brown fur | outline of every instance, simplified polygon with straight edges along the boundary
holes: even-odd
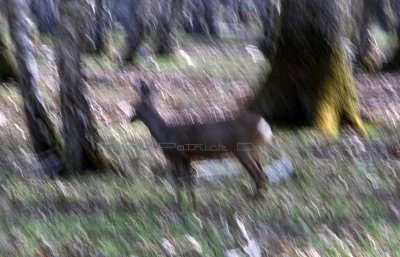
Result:
[[[164,153],[166,158],[174,167],[174,175],[179,186],[182,186],[182,179],[187,183],[191,191],[193,203],[195,207],[194,194],[191,189],[192,182],[190,178],[190,161],[198,159],[205,159],[220,158],[224,155],[230,153],[236,156],[247,170],[255,182],[257,189],[257,193],[263,187],[265,179],[261,165],[255,151],[254,147],[266,140],[265,135],[260,130],[259,123],[263,121],[262,117],[254,113],[246,112],[241,112],[236,118],[220,122],[201,124],[174,126],[168,126],[152,105],[147,87],[143,87],[138,91],[142,98],[140,102],[135,106],[135,114],[131,119],[131,121],[139,119],[149,128],[150,132],[160,145]]]

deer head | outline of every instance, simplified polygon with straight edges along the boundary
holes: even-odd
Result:
[[[133,110],[133,114],[131,118],[130,119],[131,123],[137,119],[142,119],[143,117],[148,111],[149,110],[153,108],[151,102],[150,96],[151,92],[146,83],[142,80],[140,80],[140,86],[138,87],[134,87],[135,91],[136,91],[140,98],[138,102],[132,104]]]

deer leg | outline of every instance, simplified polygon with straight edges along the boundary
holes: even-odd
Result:
[[[193,209],[196,211],[197,211],[196,196],[195,194],[194,179],[192,176],[193,175],[191,171],[192,171],[193,167],[189,164],[191,163],[189,161],[188,168],[188,185],[190,192],[192,200]]]
[[[188,160],[184,160],[180,162],[179,162],[178,166],[179,172],[182,176],[184,179],[185,184],[187,188],[187,189],[190,193],[194,210],[198,209],[197,208],[196,204],[196,200],[195,193],[193,187],[193,181],[191,177],[191,168],[190,161]]]
[[[178,201],[179,208],[181,208],[182,200],[182,196],[183,182],[183,178],[181,170],[181,162],[183,162],[179,159],[171,158],[169,155],[169,158],[168,158],[173,165],[173,173],[176,186],[177,201]]]
[[[255,151],[253,150],[251,153],[251,155],[253,158],[258,168],[258,170],[260,177],[262,177],[263,180],[266,179],[267,184],[268,182],[269,181],[267,176],[266,175],[263,171],[263,170],[259,157]],[[265,183],[264,180],[263,182]]]
[[[177,171],[177,175],[178,191],[182,191],[178,193],[179,198],[178,199],[181,203],[181,196],[179,193],[182,193],[183,186],[185,185],[190,192],[193,204],[193,208],[196,209],[195,199],[195,195],[193,190],[192,183],[193,182],[190,175],[190,161],[184,159],[180,159],[175,161],[176,171]]]
[[[256,195],[260,195],[260,191],[263,187],[264,183],[264,179],[265,179],[262,173],[262,169],[260,169],[261,165],[256,163],[257,162],[254,157],[250,152],[246,151],[238,151],[234,153],[234,154],[246,169],[250,175],[253,179],[256,185]]]

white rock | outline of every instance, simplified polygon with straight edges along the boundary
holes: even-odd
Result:
[[[271,183],[275,183],[280,181],[294,174],[294,170],[291,162],[285,157],[283,157],[279,159],[274,161],[268,165],[264,166],[263,169],[264,173],[268,176],[269,180]]]
[[[222,159],[220,160],[204,160],[196,161],[192,162],[192,165],[197,172],[198,176],[212,182],[217,180],[214,180],[218,177],[236,175],[241,174],[241,167],[235,162],[229,159]]]
[[[224,176],[233,176],[242,174],[242,167],[236,162],[231,159],[224,159],[220,160],[207,160],[195,161],[191,163],[197,172],[198,176],[202,178],[211,182],[216,181],[216,178]],[[268,176],[270,183],[276,183],[290,176],[294,175],[294,169],[290,160],[285,157],[279,159],[274,161],[267,165],[263,166],[263,171]]]

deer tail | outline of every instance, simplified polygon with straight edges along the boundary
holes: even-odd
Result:
[[[260,118],[259,122],[257,124],[257,130],[260,135],[261,135],[263,141],[267,143],[270,143],[272,140],[273,135],[272,132],[270,125],[263,119],[265,118]]]

